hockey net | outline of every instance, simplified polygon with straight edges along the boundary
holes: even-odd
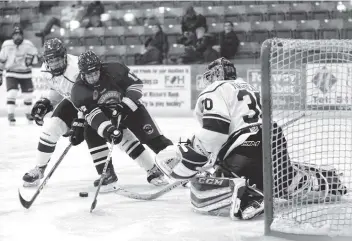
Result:
[[[262,50],[262,81],[264,148],[265,165],[264,172],[266,187],[270,186],[270,190],[265,190],[265,200],[266,232],[281,233],[336,236],[352,236],[352,200],[351,196],[352,188],[352,40],[309,40],[271,39],[263,43]],[[292,162],[312,164],[322,167],[328,165],[336,169],[336,173],[341,174],[340,179],[350,192],[340,198],[327,198],[323,201],[314,202],[304,201],[303,192],[290,199],[278,199],[277,186],[286,181],[283,167],[279,168],[280,158],[273,158],[272,151],[274,139],[272,133],[272,125],[274,121],[283,126],[283,131],[287,141],[288,153]],[[278,171],[282,172],[282,175],[273,175]]]

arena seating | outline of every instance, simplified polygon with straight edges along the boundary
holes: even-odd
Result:
[[[234,27],[241,44],[236,58],[259,58],[260,44],[266,39],[272,37],[318,39],[345,38],[352,39],[352,8],[350,2],[344,2],[348,10],[341,12],[337,11],[335,2],[325,2],[317,1],[307,2],[263,1],[192,1],[195,11],[206,16],[208,27],[208,31],[216,36],[223,30],[223,21],[230,21],[234,23]],[[78,28],[71,31],[67,30],[60,32],[59,28],[53,28],[51,34],[46,38],[61,37],[70,47],[70,51],[76,54],[85,49],[91,48],[106,60],[120,60],[134,64],[133,55],[142,51],[144,42],[148,36],[153,36],[147,20],[152,17],[157,17],[163,26],[163,31],[167,34],[170,47],[169,56],[178,56],[184,49],[175,43],[181,31],[180,23],[184,8],[191,1],[170,1],[166,2],[156,1],[150,1],[136,2],[130,1],[128,2],[104,2],[105,11],[112,17],[105,22],[106,28]],[[48,15],[39,17],[38,11],[39,1],[0,1],[0,23],[1,33],[10,34],[13,22],[30,22],[26,26],[25,31],[34,42],[38,43],[38,38],[34,37],[34,33],[42,29],[47,19],[59,12],[64,7],[61,2],[58,6],[53,6]],[[134,15],[135,21],[127,22],[123,19],[126,12]],[[82,0],[83,5],[89,3]]]

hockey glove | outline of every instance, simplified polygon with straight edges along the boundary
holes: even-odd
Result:
[[[43,119],[45,115],[49,112],[53,110],[53,107],[50,102],[51,101],[46,98],[42,98],[35,103],[32,109],[31,114],[33,117],[37,125],[42,126],[44,122]]]
[[[84,141],[84,131],[85,119],[77,119],[77,118],[72,121],[70,132],[69,130],[70,137],[69,139],[73,146],[74,146],[78,145]]]
[[[113,144],[119,144],[121,141],[123,136],[122,132],[115,127],[116,126],[110,125],[108,126],[107,126],[103,132],[103,134],[104,138],[108,140],[108,142],[112,143]]]

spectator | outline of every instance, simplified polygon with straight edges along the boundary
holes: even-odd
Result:
[[[99,16],[104,13],[105,13],[104,5],[100,2],[102,1],[96,1],[89,3],[89,4],[86,10],[86,15],[85,13],[84,18],[87,17],[94,15],[99,15]]]
[[[205,33],[207,30],[206,18],[203,15],[199,14],[197,15],[193,7],[194,6],[188,6],[186,10],[184,15],[182,18],[181,22],[181,26],[182,34],[185,32],[193,32],[195,33],[198,28],[203,28]]]
[[[233,23],[227,20],[224,24],[224,31],[220,33],[220,42],[219,40],[220,48],[220,53],[221,57],[225,57],[226,59],[230,59],[234,58],[234,57],[237,52],[239,44],[239,41],[233,29]]]
[[[94,11],[90,13],[91,14],[86,17],[88,17],[88,21],[86,25],[85,24],[85,28],[96,27],[103,27],[105,26],[101,20],[101,16],[98,11],[94,10]]]
[[[220,58],[220,54],[212,47],[215,45],[215,39],[213,35],[209,34],[205,34],[198,42],[196,49],[199,53],[202,53],[202,59],[205,63],[209,63],[219,58]]]
[[[45,36],[49,35],[53,26],[57,26],[63,28],[70,28],[71,21],[74,20],[81,22],[83,17],[83,12],[84,8],[80,5],[80,1],[76,1],[75,3],[68,6],[62,9],[61,13],[60,18],[56,17],[52,17],[46,24],[43,30],[34,34],[38,37],[42,37],[42,43],[43,45],[44,41]]]
[[[177,40],[177,43],[186,46],[184,47],[191,46],[195,46],[197,42],[197,38],[195,33],[186,31],[187,32],[184,32],[182,36]]]
[[[161,60],[166,59],[169,49],[169,45],[168,41],[167,36],[163,31],[161,26],[159,23],[155,23],[157,24],[152,25],[152,30],[154,34],[150,41],[150,44],[155,47],[160,51],[161,55]]]
[[[143,54],[142,55],[138,54],[136,57],[136,64],[141,65],[145,65],[162,64],[162,53],[157,47],[152,44],[153,39],[151,38],[149,38],[145,43],[146,52]]]

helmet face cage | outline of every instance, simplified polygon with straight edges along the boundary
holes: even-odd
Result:
[[[91,85],[96,85],[98,83],[100,76],[100,70],[96,70],[96,71],[85,74],[82,73],[86,82]]]
[[[60,40],[56,38],[49,40],[45,42],[44,47],[44,61],[51,73],[55,76],[62,75],[66,69],[67,65],[67,51]]]
[[[20,45],[23,41],[24,39],[23,35],[23,31],[19,26],[15,26],[17,27],[14,27],[12,34],[12,38],[14,42],[16,45]]]

